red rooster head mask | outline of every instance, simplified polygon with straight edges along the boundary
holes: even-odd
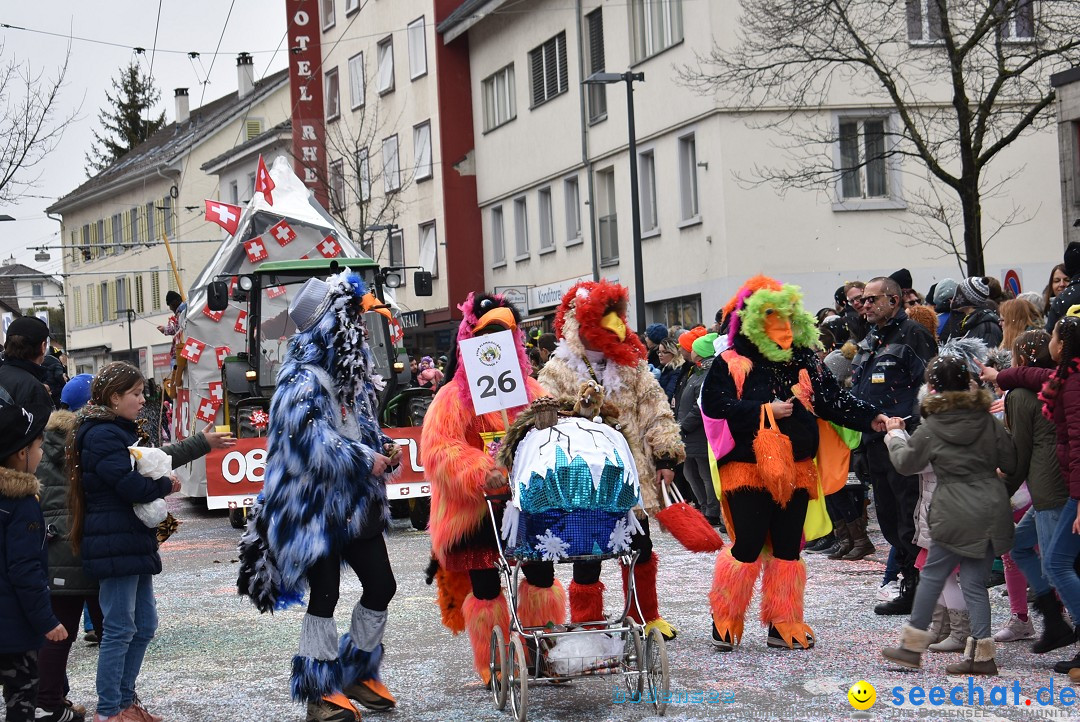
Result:
[[[602,352],[609,361],[625,366],[633,366],[646,357],[646,349],[634,331],[628,327],[626,315],[629,299],[627,287],[604,280],[578,282],[564,296],[556,313],[555,330],[557,337],[576,351],[581,352],[587,349]]]

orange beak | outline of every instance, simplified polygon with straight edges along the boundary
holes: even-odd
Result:
[[[373,293],[369,292],[361,298],[361,311],[366,312],[372,310],[374,306],[385,306]],[[392,320],[392,314],[389,308],[382,307],[380,308],[374,308],[376,312],[381,314],[389,320]]]
[[[793,333],[789,319],[784,318],[777,313],[767,316],[765,323],[765,329],[767,336],[777,344],[781,349],[786,350],[790,349],[793,344]]]
[[[479,319],[473,330],[474,334],[478,333],[485,328],[493,324],[499,324],[512,331],[516,330],[516,323],[514,319],[513,313],[508,307],[498,307],[486,313]]]

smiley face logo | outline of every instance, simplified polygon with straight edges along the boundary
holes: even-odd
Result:
[[[852,707],[857,710],[864,711],[872,707],[876,701],[876,690],[871,684],[864,680],[861,680],[851,686],[848,692],[848,699]]]

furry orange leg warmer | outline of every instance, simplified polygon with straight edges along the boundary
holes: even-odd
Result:
[[[487,684],[490,680],[489,662],[491,634],[496,625],[502,628],[505,638],[509,638],[509,612],[506,600],[502,594],[491,600],[478,600],[470,593],[466,597],[462,606],[462,610],[471,645],[473,650],[475,668],[483,682]]]
[[[762,577],[761,621],[765,626],[772,625],[787,644],[789,648],[793,648],[793,642],[797,642],[805,649],[811,648],[814,637],[813,630],[803,621],[806,574],[805,563],[801,560],[784,560],[772,558],[765,562]]]
[[[542,627],[551,624],[560,625],[565,622],[566,614],[566,591],[557,578],[551,587],[538,587],[531,585],[527,580],[523,579],[518,584],[518,606],[517,611],[519,620],[524,627]]]
[[[581,584],[575,581],[571,581],[569,593],[571,622],[577,624],[585,622],[601,621],[604,617],[604,609],[603,598],[605,587],[601,581],[591,584]]]
[[[756,580],[760,572],[762,564],[760,559],[747,563],[741,562],[733,557],[729,547],[721,551],[717,556],[712,587],[708,595],[714,623],[721,639],[728,638],[733,644],[739,644],[743,633],[745,611],[752,597]]]
[[[452,572],[440,567],[436,572],[435,577],[438,592],[437,601],[440,608],[443,625],[456,635],[465,629],[465,621],[462,611],[463,602],[471,590],[471,581],[467,572]]]

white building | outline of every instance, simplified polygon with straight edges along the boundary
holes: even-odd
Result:
[[[63,285],[53,276],[17,262],[13,256],[0,262],[0,310],[3,316],[4,326],[19,315],[32,315],[47,314],[48,309],[62,309],[64,297]],[[65,346],[65,339],[58,336],[52,340],[55,345]],[[0,341],[5,337],[0,333]]]
[[[911,217],[905,196],[919,170],[886,163],[854,173],[828,193],[790,191],[782,198],[769,186],[740,183],[756,166],[782,163],[776,132],[751,128],[752,121],[677,83],[676,67],[696,65],[695,53],[707,53],[715,38],[733,39],[739,8],[735,1],[632,0],[615,4],[594,1],[537,0],[512,5],[502,0],[467,0],[437,28],[445,44],[466,43],[470,61],[478,202],[482,212],[486,285],[527,292],[530,314],[550,314],[564,290],[580,277],[606,276],[632,287],[633,277],[626,85],[584,86],[580,81],[596,71],[643,71],[646,81],[634,84],[644,282],[648,321],[675,323],[708,322],[744,279],[761,271],[803,287],[808,307],[832,306],[833,290],[844,282],[910,268],[917,289],[924,290],[941,278],[962,276],[957,262],[894,232]],[[1062,258],[1056,138],[1052,129],[1020,138],[995,162],[994,171],[1011,175],[1007,197],[985,200],[985,216],[1005,217],[1014,203],[1033,217],[1025,224],[1006,228],[986,247],[986,273],[999,277],[1007,268],[1019,270],[1027,290],[1041,291],[1051,267]],[[824,127],[849,127],[863,139],[896,121],[885,99],[844,98],[815,113]]]

